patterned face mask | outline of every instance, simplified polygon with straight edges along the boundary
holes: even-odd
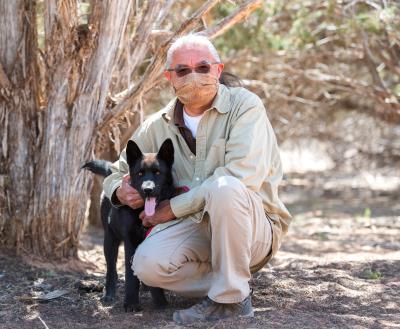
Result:
[[[206,74],[193,72],[182,77],[177,78],[173,86],[177,97],[183,104],[192,107],[201,107],[206,105],[212,101],[216,94],[218,90],[218,79],[210,74]]]

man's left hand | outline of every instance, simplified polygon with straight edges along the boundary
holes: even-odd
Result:
[[[142,221],[143,226],[148,227],[167,222],[176,218],[172,211],[169,200],[165,200],[161,202],[160,202],[153,216],[146,216],[143,210],[139,216]]]

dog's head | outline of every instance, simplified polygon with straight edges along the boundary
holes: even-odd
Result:
[[[130,179],[130,185],[137,190],[145,201],[145,209],[146,215],[150,216],[154,214],[155,208],[162,197],[162,190],[167,186],[173,186],[171,169],[174,161],[174,148],[171,139],[166,139],[161,146],[158,153],[142,153],[136,143],[130,140],[127,145],[126,151],[127,161],[129,167]]]

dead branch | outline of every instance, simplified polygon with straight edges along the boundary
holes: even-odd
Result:
[[[126,65],[128,69],[128,76],[131,76],[132,72],[136,72],[137,66],[141,64],[144,58],[149,47],[149,43],[148,41],[152,33],[152,29],[156,27],[165,17],[164,13],[168,11],[168,9],[171,5],[171,1],[158,1],[154,0],[148,2],[146,7],[142,15],[139,23],[134,34],[130,39],[128,43],[128,50],[131,49],[131,50],[127,56],[129,56],[129,65]],[[125,65],[122,64],[121,67]]]
[[[200,33],[212,39],[215,38],[224,33],[230,28],[239,22],[247,18],[251,13],[262,5],[261,0],[254,1],[246,1],[233,13],[222,20],[214,26],[210,27]]]
[[[369,47],[369,43],[368,36],[365,32],[366,31],[360,31],[360,33],[362,37],[362,43],[364,51],[364,57],[365,61],[373,80],[374,84],[379,86],[386,91],[386,87],[377,70],[377,65],[373,55]]]

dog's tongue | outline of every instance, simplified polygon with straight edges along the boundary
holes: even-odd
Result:
[[[145,200],[145,212],[146,216],[153,216],[155,212],[156,202],[156,198],[154,197],[147,197]]]

